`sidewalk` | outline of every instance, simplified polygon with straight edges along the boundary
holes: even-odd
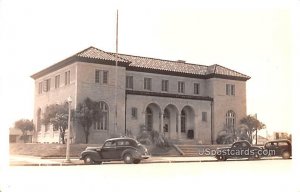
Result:
[[[61,158],[52,158],[44,159],[40,157],[33,156],[15,155],[11,155],[9,161],[10,162],[10,166],[69,166],[80,165],[84,165],[83,161],[78,159],[79,158],[72,157],[74,158],[70,157],[71,163],[69,163],[65,162],[65,159]],[[152,157],[148,158],[150,159],[142,160],[141,163],[175,163],[194,162],[208,162],[215,161],[217,160],[213,157],[200,156],[198,157],[159,157],[156,156]],[[112,162],[105,162],[102,164],[122,164],[125,162],[121,161],[116,161]]]

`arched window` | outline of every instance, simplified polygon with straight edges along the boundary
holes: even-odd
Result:
[[[181,112],[181,132],[184,133],[186,132],[186,113],[183,109]]]
[[[145,125],[146,123],[146,129],[149,131],[151,131],[153,127],[153,114],[152,110],[148,107],[146,109],[146,120]]]
[[[37,125],[36,123],[37,132],[41,131],[41,108],[39,108],[37,112]]]
[[[98,130],[108,130],[108,126],[109,110],[108,106],[105,102],[101,101],[99,103],[99,112],[97,121],[95,123],[95,129]]]
[[[235,127],[235,113],[231,110],[227,112],[226,115],[226,126],[227,128],[231,128],[234,129]]]

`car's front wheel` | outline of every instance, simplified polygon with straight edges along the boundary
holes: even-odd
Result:
[[[254,154],[253,159],[256,160],[260,159],[260,158],[259,154],[255,153],[257,154]]]
[[[89,164],[90,165],[95,163],[91,156],[90,155],[86,155],[84,158],[84,162],[85,164]]]
[[[217,159],[220,161],[226,161],[227,160],[226,156],[222,155],[217,156]]]
[[[133,162],[134,164],[138,164],[142,161],[139,159],[134,159]]]
[[[282,154],[282,158],[285,159],[289,159],[290,157],[290,153],[288,151],[284,151]]]
[[[126,153],[123,158],[125,163],[128,164],[134,163],[133,162],[133,158],[131,154],[130,153]]]

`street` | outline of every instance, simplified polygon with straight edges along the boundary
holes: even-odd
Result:
[[[300,190],[300,188],[295,188],[296,181],[292,167],[292,160],[262,160],[260,161],[237,161],[215,162],[172,163],[134,164],[111,164],[95,165],[73,166],[40,166],[36,167],[26,166],[13,166],[6,168],[4,178],[1,174],[1,191],[7,192],[40,191],[103,191],[141,191],[145,192],[152,191],[185,191],[189,190],[198,191],[286,191],[290,192]]]

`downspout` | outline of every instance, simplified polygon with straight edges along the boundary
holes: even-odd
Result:
[[[125,136],[127,136],[127,93],[125,89]]]
[[[214,139],[213,136],[214,138],[213,126],[214,122],[213,124],[214,120],[213,109],[213,99],[211,102],[211,144],[214,144]]]

